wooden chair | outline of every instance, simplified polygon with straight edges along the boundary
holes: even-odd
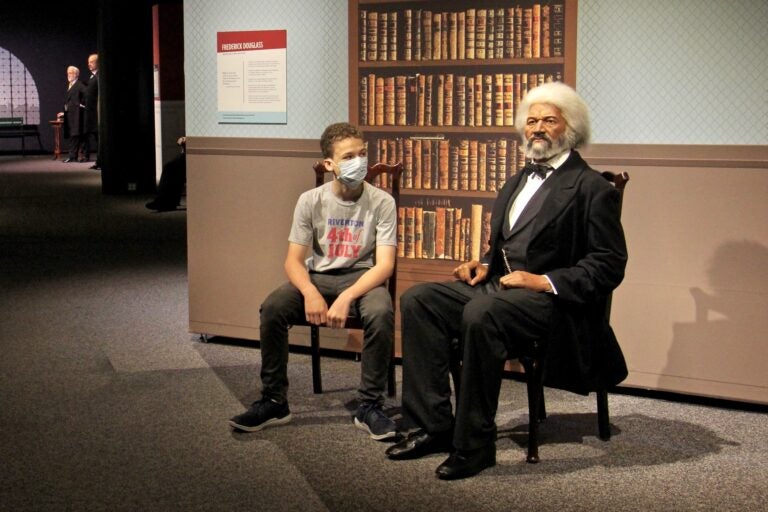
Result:
[[[535,353],[530,355],[521,356],[517,359],[523,367],[527,390],[529,413],[528,451],[526,459],[528,463],[536,463],[540,461],[538,450],[539,445],[538,432],[539,423],[543,422],[546,418],[546,410],[543,386],[543,353]],[[609,440],[611,436],[608,403],[608,394],[606,389],[597,389],[596,392],[598,428],[599,438],[605,441]],[[624,191],[626,184],[629,180],[629,176],[627,172],[617,173],[606,171],[601,173],[604,178],[613,184],[620,194],[619,211],[621,212]],[[457,398],[459,392],[460,384],[460,354],[452,359],[451,366],[451,371]],[[606,318],[610,317],[612,294],[607,297]]]
[[[396,210],[399,205],[400,179],[403,168],[402,163],[392,165],[379,163],[369,166],[366,181],[370,183],[379,182],[385,182],[390,193],[395,200]],[[318,326],[304,323],[296,325],[306,325],[310,326],[313,390],[317,394],[322,393],[322,380],[320,360],[320,330]],[[388,375],[388,396],[393,397],[396,393],[395,371],[394,360],[394,332],[393,335],[393,353]],[[316,162],[313,167],[316,176],[315,185],[320,187],[325,181],[325,173],[328,172],[322,162]],[[393,308],[396,307],[396,284],[397,262],[395,258],[395,268],[392,275],[388,281],[388,288],[392,301]],[[354,329],[363,329],[360,318],[351,315],[347,320],[345,328]]]

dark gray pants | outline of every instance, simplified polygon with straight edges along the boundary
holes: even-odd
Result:
[[[282,402],[287,400],[288,379],[287,375],[288,349],[288,330],[290,326],[305,321],[303,294],[290,283],[286,283],[272,292],[262,304],[260,314],[260,327],[262,363],[261,375],[263,396]],[[384,393],[392,352],[394,333],[394,314],[390,294],[384,286],[378,286],[354,302],[350,314],[361,318],[364,328],[364,338],[361,356],[361,380],[358,394],[359,400],[383,403]],[[356,282],[366,270],[362,269],[345,274],[335,275],[310,273],[311,280],[330,305],[339,294]]]
[[[454,428],[454,447],[463,450],[475,449],[496,442],[495,418],[504,364],[507,359],[515,357],[532,346],[534,342],[545,341],[552,321],[553,299],[551,295],[520,289],[498,290],[498,279],[472,287],[463,282],[427,283],[410,288],[400,299],[403,351],[403,411],[406,419],[433,434]],[[460,391],[455,420],[451,411],[449,369],[452,348],[457,340],[463,360]]]

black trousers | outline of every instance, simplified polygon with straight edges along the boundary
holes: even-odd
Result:
[[[507,359],[513,358],[527,350],[536,342],[546,342],[554,312],[553,295],[520,289],[499,289],[498,278],[472,287],[462,282],[426,283],[410,288],[401,298],[400,304],[402,325],[403,363],[403,410],[405,419],[433,434],[454,428],[453,444],[456,449],[469,450],[495,443],[496,435],[495,419],[504,364]],[[463,359],[460,393],[455,418],[452,413],[449,368],[452,349],[457,343]]]

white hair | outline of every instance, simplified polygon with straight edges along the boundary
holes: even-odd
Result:
[[[575,149],[590,142],[591,132],[589,110],[586,104],[579,94],[571,87],[561,82],[549,82],[529,90],[519,106],[515,121],[515,126],[525,141],[525,125],[531,106],[535,104],[551,104],[559,109],[567,125],[566,135],[570,148]]]

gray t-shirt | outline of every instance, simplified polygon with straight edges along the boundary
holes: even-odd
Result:
[[[374,264],[376,246],[397,246],[396,231],[396,209],[394,199],[385,191],[365,183],[363,192],[357,201],[343,201],[332,192],[333,181],[303,193],[296,204],[289,242],[312,247],[312,254],[307,260],[307,267],[309,271],[324,272],[333,270],[355,268],[371,268]]]

